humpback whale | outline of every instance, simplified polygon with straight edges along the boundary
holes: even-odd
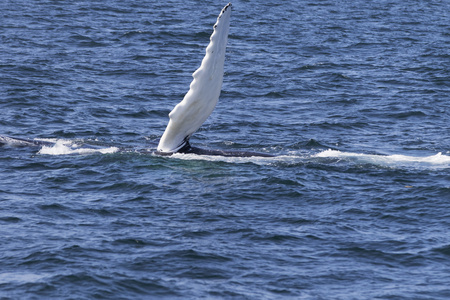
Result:
[[[189,142],[190,137],[195,133],[210,115],[213,111],[218,101],[222,87],[226,47],[230,23],[231,9],[231,3],[228,3],[221,11],[214,26],[213,32],[210,38],[210,42],[206,49],[206,53],[199,68],[192,74],[193,78],[189,90],[181,102],[177,104],[169,114],[169,122],[158,144],[155,154],[163,156],[167,156],[176,153],[189,153],[201,155],[212,155],[246,157],[258,156],[263,157],[273,157],[273,155],[261,153],[242,151],[233,151],[202,149],[196,147],[192,147]],[[0,135],[0,145],[13,144],[17,146],[40,146],[49,147],[54,146],[56,142],[47,141],[35,139],[28,139],[4,136]],[[98,147],[85,144],[82,147],[94,148]]]

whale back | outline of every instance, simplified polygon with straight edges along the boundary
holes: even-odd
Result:
[[[206,49],[206,53],[199,68],[193,74],[193,80],[190,85],[190,89],[180,103],[175,106],[173,110],[169,113],[169,123],[165,131],[160,140],[157,150],[160,152],[167,152],[171,153],[176,152],[189,145],[189,139],[207,119],[214,109],[218,101],[222,87],[226,47],[228,36],[230,22],[231,8],[231,3],[228,3],[221,11],[214,26],[214,30],[210,38],[210,42]]]

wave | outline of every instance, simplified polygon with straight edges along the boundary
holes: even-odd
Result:
[[[434,155],[421,157],[417,156],[411,156],[395,154],[396,155],[383,155],[369,154],[346,152],[342,152],[338,150],[326,150],[315,155],[313,157],[322,158],[335,158],[341,160],[351,161],[360,164],[371,164],[380,166],[393,167],[433,167],[450,168],[450,156],[445,155],[440,152]]]

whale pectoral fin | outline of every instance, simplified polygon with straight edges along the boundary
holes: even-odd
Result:
[[[197,131],[213,111],[218,101],[220,95],[223,79],[225,55],[229,29],[231,10],[231,3],[228,3],[221,11],[214,26],[214,30],[210,38],[210,42],[206,49],[206,53],[199,68],[193,74],[193,80],[190,85],[190,89],[181,102],[175,106],[169,115],[170,119],[165,131],[160,140],[157,150],[161,152],[177,152],[183,150],[191,135]]]

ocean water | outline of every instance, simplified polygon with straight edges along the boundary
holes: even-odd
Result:
[[[0,299],[439,299],[450,299],[450,1],[369,1],[234,1],[221,98],[215,111],[191,140],[191,145],[213,149],[257,151],[277,155],[272,158],[233,158],[177,154],[167,158],[152,154],[168,122],[168,114],[189,89],[192,74],[199,66],[216,19],[225,2],[209,1],[108,1],[4,0],[0,2],[0,135],[55,141],[55,146],[31,147],[9,144],[0,147]]]

